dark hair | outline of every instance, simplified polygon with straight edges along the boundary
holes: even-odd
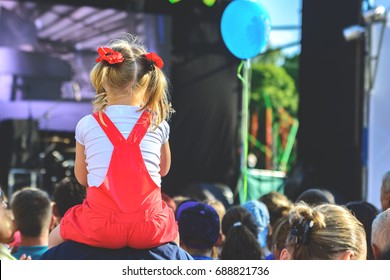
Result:
[[[374,260],[375,258],[372,250],[371,243],[372,223],[376,217],[380,212],[374,205],[368,202],[364,201],[354,201],[346,203],[346,206],[352,213],[363,225],[366,233],[367,251],[367,260]]]
[[[257,239],[258,232],[258,228],[256,223],[249,211],[245,208],[241,206],[234,206],[229,208],[225,214],[222,221],[222,231],[226,238],[222,248],[221,257],[222,260],[257,260],[264,259],[264,254]]]
[[[51,202],[47,193],[39,189],[28,187],[20,190],[14,193],[11,203],[11,207],[16,224],[22,235],[30,237],[36,237],[40,236],[44,229],[49,227],[52,213]]]
[[[75,178],[71,177],[64,177],[60,182],[56,184],[53,195],[53,199],[56,204],[57,209],[60,216],[63,217],[68,209],[74,206],[82,203],[86,196],[86,188],[78,182]]]
[[[310,188],[301,193],[296,200],[296,204],[297,203],[302,201],[312,206],[314,206],[323,203],[328,203],[330,204],[331,202],[329,198],[321,189],[315,188]]]

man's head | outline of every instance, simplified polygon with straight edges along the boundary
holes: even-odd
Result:
[[[29,188],[24,188],[14,193],[11,203],[11,207],[14,218],[16,228],[20,231],[22,237],[31,237],[35,238],[44,235],[48,235],[50,226],[53,221],[52,214],[51,202],[47,193],[39,189],[27,187]]]
[[[181,213],[177,216],[180,236],[180,242],[187,250],[191,254],[198,254],[196,252],[207,252],[211,255],[211,250],[220,240],[220,222],[219,215],[213,207],[200,202],[194,203],[189,201],[188,206],[181,204]]]
[[[385,173],[382,179],[381,192],[381,198],[380,196],[381,202],[381,206],[383,211],[384,211],[389,208],[390,208],[390,171],[389,171]]]
[[[375,259],[380,259],[384,253],[390,250],[390,207],[388,209],[380,213],[374,220],[372,224],[371,240],[371,244],[373,252]]]
[[[86,187],[82,186],[75,178],[66,177],[60,181],[55,187],[53,195],[53,199],[55,204],[53,206],[53,214],[60,220],[64,215],[68,209],[78,204],[82,203],[86,196]]]

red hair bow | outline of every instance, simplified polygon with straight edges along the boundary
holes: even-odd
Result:
[[[152,53],[147,53],[143,55],[149,60],[153,62],[155,66],[161,69],[164,65],[164,63],[162,59],[154,52],[150,52]]]
[[[124,61],[124,59],[123,55],[119,52],[113,50],[113,49],[105,47],[99,47],[97,51],[99,55],[100,56],[96,58],[96,62],[106,61],[110,64],[116,64],[120,63]]]

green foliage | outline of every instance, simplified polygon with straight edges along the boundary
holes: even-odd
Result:
[[[259,109],[264,108],[264,93],[267,93],[270,97],[273,109],[278,110],[281,106],[293,116],[297,116],[298,104],[298,93],[296,89],[295,82],[283,67],[271,64],[266,64],[258,63],[253,65],[252,70],[251,95],[251,107],[255,106]]]
[[[265,143],[265,133],[266,129],[265,120],[267,100],[266,94],[270,100],[272,111],[272,120],[274,132],[273,142],[275,146],[273,149],[273,165],[276,170],[280,168],[285,147],[281,147],[281,139],[278,138],[280,117],[279,110],[283,109],[293,118],[297,120],[299,96],[297,89],[298,66],[299,56],[288,58],[284,57],[280,51],[275,51],[257,59],[253,62],[251,70],[251,86],[250,115],[254,114],[258,116],[258,132],[254,139],[250,138],[251,143],[249,151],[257,156],[258,160],[257,168],[265,168],[265,155],[264,148],[262,143]],[[296,152],[294,148],[288,160],[287,171],[293,165],[296,159]]]
[[[299,55],[297,55],[290,57],[286,57],[284,62],[283,67],[286,71],[293,79],[295,81],[295,85],[297,88],[298,84],[298,81]]]

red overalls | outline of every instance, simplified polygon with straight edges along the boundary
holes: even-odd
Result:
[[[75,206],[68,210],[61,222],[60,231],[62,238],[66,240],[71,240],[97,247],[112,248],[119,248],[127,246],[141,249],[154,247],[175,240],[178,230],[173,211],[162,201],[160,188],[155,183],[150,176],[144,162],[139,145],[149,127],[149,113],[145,110],[126,140],[104,112],[102,115],[105,125],[101,122],[97,113],[93,114],[114,147],[108,171],[102,184],[98,187],[88,187],[87,196],[82,205]]]

